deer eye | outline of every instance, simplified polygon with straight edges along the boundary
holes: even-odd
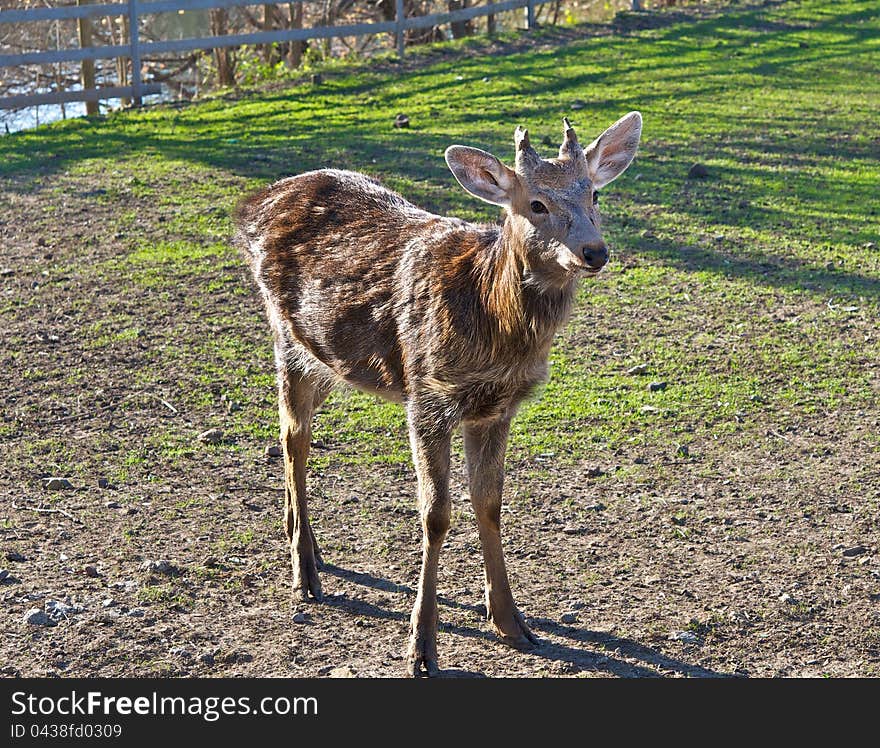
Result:
[[[599,201],[599,194],[598,190],[593,192],[592,201],[593,205],[597,205]]]
[[[533,213],[538,214],[544,214],[548,213],[548,209],[542,202],[538,201],[533,201],[530,203],[530,207]]]

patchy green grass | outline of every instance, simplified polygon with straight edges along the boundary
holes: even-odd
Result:
[[[571,460],[647,447],[670,456],[697,455],[705,444],[754,445],[795,415],[872,408],[878,396],[880,257],[877,248],[880,169],[876,123],[880,114],[880,24],[874,3],[804,1],[755,6],[734,3],[718,14],[633,31],[625,15],[619,24],[626,34],[582,38],[559,47],[548,30],[543,47],[486,57],[484,39],[451,45],[438,61],[399,73],[363,66],[329,73],[323,83],[219,97],[189,106],[164,106],[63,123],[0,138],[0,173],[14,190],[49,189],[57,197],[43,205],[45,227],[72,186],[82,181],[82,195],[105,210],[104,234],[114,237],[115,255],[77,273],[132,301],[81,330],[81,345],[125,356],[149,332],[133,376],[134,386],[174,385],[174,408],[218,412],[228,438],[219,451],[276,438],[276,413],[268,330],[257,349],[234,331],[242,309],[257,309],[239,258],[228,245],[231,209],[244,192],[285,175],[327,166],[366,171],[429,209],[477,220],[495,221],[497,213],[458,190],[441,156],[449,143],[470,143],[511,159],[513,125],[527,124],[536,143],[559,140],[561,116],[570,116],[583,138],[592,137],[628,110],[640,109],[646,118],[642,150],[632,168],[601,195],[607,232],[617,256],[601,278],[583,287],[577,312],[553,351],[553,376],[539,399],[524,406],[512,435],[514,454]],[[333,395],[317,419],[315,436],[341,448],[332,458],[361,462],[406,462],[408,451],[401,409],[348,390]],[[119,475],[187,456],[183,434],[172,431],[118,462]],[[38,382],[50,376],[37,362],[20,370],[25,381]],[[708,167],[709,178],[689,181],[687,170],[697,160]],[[413,125],[405,131],[390,126],[397,112],[407,112]],[[29,301],[3,305],[3,316],[22,313]],[[626,374],[636,364],[647,364],[644,376]],[[649,392],[650,381],[663,381],[665,389]],[[231,399],[245,407],[221,413]]]

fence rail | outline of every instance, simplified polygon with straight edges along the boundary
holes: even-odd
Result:
[[[128,16],[130,36],[128,44],[8,54],[0,54],[0,68],[34,64],[45,64],[128,57],[132,63],[131,85],[23,95],[0,98],[0,109],[16,109],[35,105],[126,97],[139,107],[143,96],[160,92],[160,85],[142,82],[140,60],[146,55],[294,41],[390,33],[395,35],[398,55],[403,58],[405,31],[432,27],[525,8],[528,29],[535,26],[535,8],[553,0],[502,0],[468,8],[419,16],[405,17],[403,0],[396,0],[396,18],[392,21],[269,31],[150,42],[139,41],[138,22],[142,16],[186,10],[207,10],[249,5],[269,5],[290,4],[286,1],[255,2],[250,0],[127,0],[122,2],[48,8],[0,10],[0,24],[56,20],[87,19],[105,16]]]

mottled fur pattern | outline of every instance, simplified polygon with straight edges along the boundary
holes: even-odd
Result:
[[[285,519],[297,587],[305,597],[320,597],[317,544],[308,522],[305,475],[311,417],[333,384],[340,381],[404,404],[407,413],[424,530],[423,569],[413,615],[408,672],[436,674],[436,560],[449,523],[448,470],[450,436],[460,425],[464,430],[471,496],[479,522],[486,566],[487,611],[502,639],[520,647],[536,641],[512,601],[500,546],[500,504],[508,426],[520,402],[547,376],[549,351],[555,333],[569,316],[578,279],[599,272],[609,256],[600,234],[594,190],[616,177],[632,161],[641,128],[641,116],[631,112],[583,151],[567,121],[559,159],[542,160],[530,146],[527,132],[518,128],[516,169],[511,169],[484,151],[454,145],[447,150],[446,160],[461,185],[475,196],[506,208],[506,218],[502,226],[476,225],[426,212],[362,173],[331,169],[309,172],[277,182],[243,201],[237,212],[237,242],[247,258],[264,299],[275,345],[286,488]]]
[[[476,226],[424,212],[372,180],[353,172],[325,170],[278,182],[241,205],[239,223],[255,277],[269,304],[271,324],[278,337],[292,344],[285,354],[321,376],[332,376],[399,402],[419,395],[441,400],[459,418],[480,418],[490,404],[474,396],[472,384],[489,382],[497,408],[504,408],[544,378],[551,337],[570,311],[575,278],[551,295],[522,283],[522,265],[497,226]]]

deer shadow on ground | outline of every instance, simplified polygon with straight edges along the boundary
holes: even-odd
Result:
[[[534,658],[562,664],[564,673],[588,672],[603,673],[619,677],[662,677],[666,675],[711,678],[740,677],[734,674],[719,672],[673,658],[637,641],[610,634],[558,623],[548,618],[530,618],[529,622],[534,630],[553,636],[554,640],[542,638],[539,646],[523,651]],[[409,615],[342,594],[326,597],[324,603],[356,616],[365,616],[408,623]],[[373,589],[415,597],[416,589],[368,573],[351,571],[325,562],[323,571],[344,580]],[[492,633],[481,628],[440,622],[440,631],[459,636],[489,641],[503,646]],[[443,607],[467,611],[477,617],[485,618],[485,606],[464,604],[438,594],[438,604]],[[484,673],[455,669],[441,671],[442,677],[486,677]]]

